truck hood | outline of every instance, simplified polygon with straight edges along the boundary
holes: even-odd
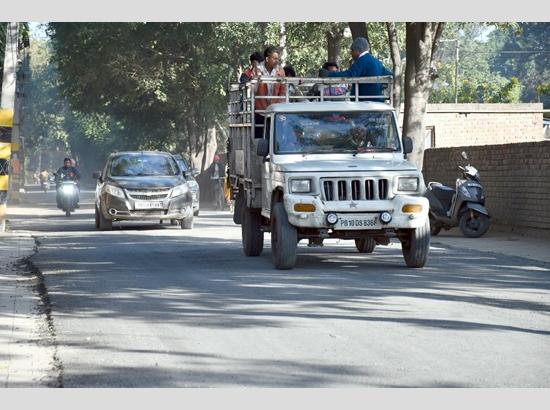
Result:
[[[399,161],[391,159],[383,159],[359,158],[355,157],[350,159],[341,159],[325,160],[309,159],[299,158],[302,160],[296,161],[279,163],[275,167],[281,172],[366,172],[389,171],[418,171],[416,167],[408,161],[403,160]]]
[[[109,177],[109,180],[115,184],[123,188],[130,189],[160,188],[172,188],[177,185],[185,183],[182,177],[178,176],[174,176],[156,177],[149,176],[147,177]]]

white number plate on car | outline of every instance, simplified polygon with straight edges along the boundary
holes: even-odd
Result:
[[[338,222],[334,225],[334,229],[348,230],[358,230],[377,229],[381,229],[381,224],[378,214],[338,214]]]
[[[135,204],[135,208],[136,210],[157,209],[162,209],[163,207],[163,203],[158,201],[136,201]]]

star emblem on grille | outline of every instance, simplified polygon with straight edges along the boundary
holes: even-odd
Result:
[[[352,208],[357,208],[358,204],[356,202],[352,201],[351,201],[349,205],[351,209]]]

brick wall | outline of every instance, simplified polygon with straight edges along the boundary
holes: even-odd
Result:
[[[428,104],[425,127],[434,127],[435,133],[435,147],[449,147],[469,145],[475,145],[502,144],[544,140],[543,123],[543,114],[539,111],[543,109],[542,103],[520,104]]]
[[[512,230],[537,232],[547,237],[550,233],[550,141],[537,142],[444,148],[429,149],[425,151],[423,173],[426,181],[438,181],[453,186],[460,173],[456,166],[465,163],[459,155],[463,150],[467,152],[470,163],[480,171],[481,180],[486,189],[487,205],[495,225]]]

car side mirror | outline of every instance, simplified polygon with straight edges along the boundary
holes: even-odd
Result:
[[[468,160],[468,157],[466,152],[464,150],[463,152],[462,150],[461,155],[464,160]]]
[[[257,151],[257,155],[266,158],[269,154],[269,140],[265,139],[260,139],[258,140]]]
[[[199,175],[200,173],[200,171],[198,169],[194,168],[193,168],[191,172],[192,176],[195,177]]]
[[[93,171],[92,178],[95,179],[101,179],[102,175],[101,171],[95,171],[94,173]]]
[[[409,154],[413,152],[413,142],[411,138],[406,136],[404,136],[403,139],[403,144],[404,154]]]

